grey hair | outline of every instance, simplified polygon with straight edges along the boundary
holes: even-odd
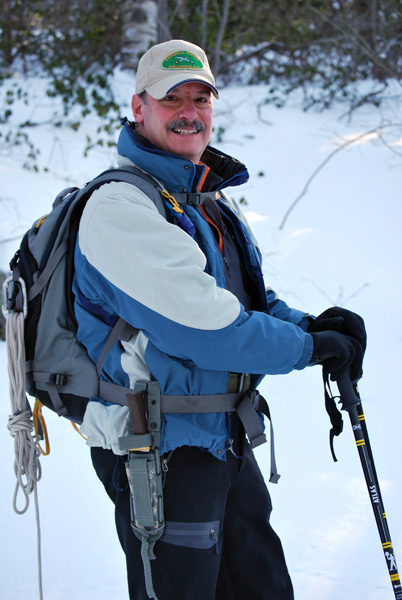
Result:
[[[146,90],[145,90],[138,94],[138,95],[141,101],[145,104],[147,104],[147,94]]]

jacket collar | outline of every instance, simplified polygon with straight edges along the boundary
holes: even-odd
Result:
[[[120,133],[117,147],[119,157],[129,160],[142,169],[158,179],[162,180],[168,191],[173,192],[213,191],[232,186],[237,186],[247,181],[249,177],[248,171],[242,163],[209,145],[201,158],[202,164],[196,165],[190,161],[178,155],[166,152],[159,149],[135,131],[135,125],[124,118],[122,122],[123,127]]]

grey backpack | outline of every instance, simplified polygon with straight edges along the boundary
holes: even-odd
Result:
[[[168,215],[162,193],[162,189],[155,180],[136,167],[124,167],[104,172],[80,189],[74,187],[63,190],[56,198],[50,213],[36,221],[26,233],[10,264],[12,274],[3,284],[3,310],[6,316],[15,311],[24,313],[24,336],[26,367],[26,392],[39,400],[43,405],[78,424],[82,423],[83,417],[88,400],[91,396],[99,396],[100,381],[99,377],[102,363],[109,349],[119,340],[128,339],[133,330],[123,319],[118,319],[107,341],[97,366],[90,359],[85,348],[76,340],[77,325],[74,313],[72,285],[74,273],[74,249],[80,218],[87,201],[93,192],[102,185],[113,181],[126,182],[134,185],[151,198],[160,213],[167,219]],[[109,384],[106,390],[102,389],[102,398],[113,393],[114,384]]]

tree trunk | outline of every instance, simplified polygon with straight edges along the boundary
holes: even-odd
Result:
[[[215,43],[215,47],[213,65],[212,69],[215,76],[217,76],[219,72],[221,61],[221,52],[222,44],[225,33],[228,20],[230,4],[230,0],[224,0],[223,12],[220,20],[218,34]]]
[[[126,0],[122,6],[121,12],[123,37],[122,58],[122,65],[123,69],[135,70],[141,55],[148,50],[150,46],[156,42],[158,38],[158,0]]]
[[[208,0],[203,0],[202,3],[202,15],[201,36],[201,46],[206,52],[207,42],[207,16],[208,4]]]
[[[162,43],[171,39],[171,36],[168,25],[167,8],[167,0],[158,0],[158,43]]]

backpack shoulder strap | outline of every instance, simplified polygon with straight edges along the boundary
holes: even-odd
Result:
[[[134,165],[107,170],[102,173],[86,185],[77,195],[81,195],[82,201],[77,197],[76,208],[77,211],[70,230],[70,239],[69,248],[73,246],[71,240],[76,238],[81,214],[86,202],[94,191],[98,189],[104,184],[112,182],[123,182],[131,184],[135,186],[148,196],[154,203],[159,213],[168,220],[170,220],[170,216],[161,193],[163,188],[156,179],[152,177]],[[118,339],[128,340],[134,328],[120,318],[115,325],[112,330],[96,365],[99,377],[103,362],[109,350]],[[74,270],[73,260],[73,252],[67,260],[67,279],[72,282],[72,274]],[[69,296],[67,299],[67,309],[71,320],[74,324],[75,320],[72,298]]]
[[[139,168],[133,165],[115,168],[105,171],[88,183],[82,190],[87,198],[94,191],[104,184],[109,183],[114,181],[119,182],[125,182],[134,185],[146,194],[154,203],[160,214],[166,218],[168,215],[165,203],[161,194],[163,188],[157,180]]]

